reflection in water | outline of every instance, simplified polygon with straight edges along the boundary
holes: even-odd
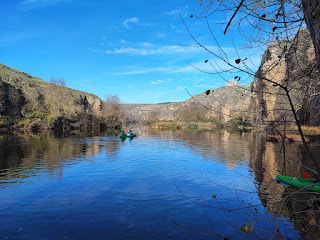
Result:
[[[218,156],[220,157],[213,160],[222,160],[230,169],[235,166],[240,162],[245,161],[250,159],[250,152],[252,141],[251,134],[241,133],[236,133],[232,134],[227,131],[219,131],[215,132],[203,131],[191,131],[193,130],[185,131],[159,131],[152,129],[143,129],[144,135],[149,136],[159,136],[159,135],[163,138],[181,138],[184,142],[189,143],[191,148],[195,151],[197,151],[202,154],[205,158],[212,159],[213,156]]]
[[[304,191],[301,191],[293,187],[288,187],[278,183],[274,179],[276,175],[285,175],[301,177],[308,168],[315,169],[315,168],[311,160],[307,158],[302,149],[302,145],[298,143],[287,143],[283,146],[279,143],[274,143],[266,142],[258,136],[255,136],[255,146],[252,153],[251,162],[256,178],[259,183],[259,195],[265,207],[272,213],[277,216],[282,216],[289,217],[294,223],[296,228],[301,231],[303,238],[308,239],[320,239],[320,234],[319,230],[320,224],[320,212],[318,207],[320,203],[316,193],[308,193]],[[312,147],[312,151],[315,156],[319,156],[319,146],[315,145]]]
[[[276,182],[274,178],[278,175],[285,175],[301,177],[306,170],[311,169],[315,169],[314,163],[306,157],[309,155],[304,153],[302,143],[284,143],[286,144],[266,142],[264,137],[256,133],[244,133],[232,134],[225,131],[214,133],[213,135],[208,132],[201,134],[201,141],[193,133],[190,138],[187,132],[179,132],[175,135],[196,146],[195,151],[205,148],[209,151],[200,151],[206,159],[212,157],[212,151],[219,154],[227,165],[229,169],[236,166],[242,161],[249,160],[257,182],[259,183],[258,194],[264,206],[272,213],[276,216],[289,217],[294,223],[296,228],[302,232],[302,237],[306,239],[320,239],[320,211],[319,207],[320,203],[316,193],[308,193],[299,191],[296,189],[285,186]],[[320,156],[320,145],[313,145],[311,148],[314,156]],[[161,134],[165,135],[165,131]]]
[[[137,139],[122,141],[116,137],[101,137],[56,139],[49,136],[36,138],[4,137],[0,139],[0,196],[4,201],[0,208],[4,213],[0,217],[0,221],[13,213],[14,218],[1,228],[0,232],[7,228],[4,236],[10,236],[24,225],[29,225],[28,233],[24,239],[40,236],[49,229],[55,229],[56,235],[49,239],[69,238],[74,239],[127,239],[131,238],[142,239],[220,239],[227,237],[234,239],[257,239],[257,234],[263,239],[283,236],[298,240],[298,236],[288,221],[289,217],[305,238],[316,239],[320,237],[317,230],[318,214],[313,209],[316,205],[315,194],[292,194],[293,190],[275,182],[274,177],[278,174],[298,176],[305,170],[302,166],[313,167],[309,160],[301,157],[303,153],[298,154],[297,149],[301,152],[299,144],[286,144],[286,159],[282,154],[282,144],[265,142],[258,133],[230,133],[226,131],[211,132],[191,131],[157,131],[150,129],[141,129]],[[28,220],[29,214],[35,218],[31,221]],[[199,237],[199,232],[209,235]],[[24,209],[25,214],[21,214],[19,209]],[[40,228],[39,232],[33,232],[35,228]],[[29,179],[37,179],[38,183]],[[192,233],[185,231],[192,229]],[[85,235],[89,233],[99,235]],[[44,177],[49,176],[50,181]]]
[[[107,142],[110,144],[104,144],[105,140],[104,138],[98,137],[90,138],[89,140],[83,139],[80,143],[76,143],[73,138],[58,139],[51,136],[27,137],[4,137],[0,138],[0,184],[6,183],[4,184],[23,181],[23,179],[33,176],[39,171],[48,171],[51,176],[55,176],[59,178],[63,178],[63,173],[62,169],[66,160],[68,164],[73,164],[71,160],[75,158],[84,157],[87,159],[98,154],[100,149],[104,148],[107,154],[116,154],[117,150],[120,146],[118,139]]]

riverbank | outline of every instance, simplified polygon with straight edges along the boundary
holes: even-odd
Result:
[[[276,130],[269,131],[265,126],[253,126],[249,124],[237,123],[228,123],[224,124],[211,122],[196,122],[164,121],[161,121],[148,124],[151,128],[159,130],[179,130],[194,129],[201,130],[219,130],[223,129],[235,131],[257,131],[262,132],[265,137],[267,141],[274,142],[283,142],[281,141],[290,142],[302,142],[301,137],[299,134],[297,127],[293,126],[288,127],[285,131],[282,127]],[[301,126],[307,142],[320,142],[320,127],[308,126]]]
[[[228,129],[251,130],[252,126],[248,124],[244,124],[236,123],[238,124],[231,123],[221,124],[223,123],[209,122],[192,122],[172,121],[158,121],[160,122],[155,122],[147,125],[155,129],[162,130],[168,129],[169,130],[175,130],[192,129],[207,130]]]
[[[272,133],[268,133],[267,136],[267,141],[274,142],[283,142],[281,141],[290,142],[302,142],[302,140],[297,127],[295,126],[291,126],[286,129],[279,129],[279,130]],[[320,142],[320,127],[310,126],[302,126],[302,130],[306,141],[310,143],[315,142]]]

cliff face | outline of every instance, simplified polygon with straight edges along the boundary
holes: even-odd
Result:
[[[7,83],[1,81],[1,77],[0,80],[0,116],[6,116],[15,119],[20,119],[22,116],[21,111],[26,102],[24,95],[20,89],[16,89],[11,85]]]
[[[73,122],[75,127],[80,127],[85,128],[90,121],[98,125],[103,122],[106,112],[106,103],[93,94],[75,90],[51,83],[46,82],[40,79],[23,72],[10,68],[4,65],[0,64],[0,114],[1,124],[9,124],[23,128],[33,124],[37,122],[36,130],[45,126],[49,128],[56,126],[61,126],[67,123]]]
[[[269,121],[274,122],[279,122],[284,120],[291,121],[293,117],[288,98],[285,91],[274,83],[280,84],[288,89],[292,100],[293,105],[297,112],[301,121],[303,124],[320,125],[319,110],[319,92],[320,88],[319,73],[315,67],[315,56],[312,41],[307,30],[300,30],[292,41],[288,42],[282,42],[269,46],[262,58],[261,65],[251,86],[252,96],[252,113],[253,121],[265,123]]]

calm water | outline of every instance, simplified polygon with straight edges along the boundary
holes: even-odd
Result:
[[[299,239],[301,235],[296,226],[285,215],[274,212],[274,197],[262,197],[271,192],[269,181],[277,188],[277,194],[285,188],[273,181],[273,175],[277,173],[279,165],[264,166],[261,173],[261,166],[266,165],[263,159],[275,150],[267,150],[277,146],[259,142],[253,134],[241,134],[197,132],[140,132],[140,136],[132,140],[121,141],[118,137],[102,137],[55,139],[50,137],[8,138],[0,138],[0,239],[181,239],[222,239],[226,237],[233,239],[275,239],[280,236],[290,239]]]

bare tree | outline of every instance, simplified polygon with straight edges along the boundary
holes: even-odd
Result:
[[[203,60],[212,67],[212,71],[200,71],[211,74],[215,74],[225,80],[223,73],[227,72],[239,76],[239,74],[246,75],[254,79],[252,86],[252,98],[256,101],[255,110],[260,116],[257,120],[262,122],[266,119],[278,120],[277,124],[282,125],[284,131],[278,132],[283,140],[285,139],[287,125],[292,122],[297,127],[307,154],[313,162],[313,169],[308,169],[320,174],[319,160],[314,157],[310,150],[302,130],[302,123],[308,124],[310,119],[312,100],[316,97],[318,103],[320,98],[320,88],[318,82],[319,77],[320,55],[320,3],[316,0],[295,0],[291,1],[279,0],[264,1],[256,0],[198,0],[201,6],[200,13],[189,15],[193,19],[197,17],[203,18],[209,33],[219,50],[213,50],[199,39],[203,39],[203,35],[199,38],[191,29],[185,19],[181,18],[184,25],[191,38],[197,45],[210,55],[210,59]],[[220,22],[223,26],[222,31],[224,35],[232,31],[239,33],[243,38],[242,46],[258,47],[266,49],[262,62],[267,63],[260,66],[258,71],[249,68],[250,57],[239,54],[240,45],[235,44],[234,48],[237,58],[226,53],[216,37],[216,27]],[[319,214],[319,209],[317,205],[315,209],[309,209],[312,215]],[[286,151],[283,143],[282,148],[284,159],[290,159],[286,155]],[[290,194],[290,196],[301,196],[301,190]],[[319,225],[313,217],[308,225]],[[218,19],[223,15],[228,17],[225,23]],[[285,203],[280,200],[281,210]],[[303,30],[307,26],[308,34]],[[306,36],[310,36],[310,45]],[[273,44],[273,48],[267,46],[271,43]]]
[[[206,121],[207,119],[208,110],[207,109],[203,107],[199,107],[199,104],[195,103],[197,102],[194,102],[187,104],[180,107],[175,113],[176,119],[181,121],[188,122]]]
[[[106,104],[106,115],[108,119],[108,125],[110,125],[124,121],[125,115],[125,114],[122,108],[121,107],[121,102],[118,96],[114,95],[108,95],[105,100]]]
[[[318,163],[312,155],[303,133],[301,126],[301,118],[298,113],[303,106],[302,102],[308,102],[308,99],[319,92],[318,87],[313,87],[310,80],[308,86],[301,84],[306,76],[314,76],[318,75],[319,60],[319,50],[316,45],[319,41],[313,39],[319,39],[319,22],[315,14],[320,10],[317,1],[281,1],[273,0],[269,1],[251,0],[247,1],[241,0],[223,0],[219,1],[209,0],[204,1],[198,0],[201,6],[199,14],[192,14],[190,18],[198,17],[204,19],[210,35],[218,47],[218,51],[212,50],[198,39],[189,28],[183,18],[183,23],[191,37],[197,45],[211,55],[212,59],[205,59],[205,63],[210,64],[212,68],[211,74],[216,74],[225,80],[223,76],[224,71],[239,76],[238,73],[246,74],[250,77],[262,82],[261,86],[270,86],[267,88],[253,89],[253,94],[260,95],[260,99],[259,108],[266,101],[273,101],[282,108],[286,103],[288,107],[284,107],[283,123],[293,121],[297,127],[303,143],[318,172],[320,172],[320,168]],[[211,20],[216,17],[221,17],[222,12],[225,16],[229,16],[228,21],[224,23],[223,33],[226,34],[237,26],[236,31],[243,37],[242,46],[259,47],[266,48],[270,42],[278,46],[277,55],[278,59],[274,61],[269,65],[256,71],[248,67],[249,56],[240,56],[239,51],[239,46],[234,45],[235,52],[238,56],[236,59],[229,56],[221,46],[215,35]],[[303,26],[307,26],[309,30],[313,44],[314,58],[306,59],[311,63],[303,67],[303,59],[299,56],[295,56],[295,51],[298,45],[297,41],[302,39],[298,37],[295,37],[297,33]],[[274,78],[273,73],[279,72],[281,64],[287,64],[288,61],[295,62],[296,66],[290,71],[284,70],[283,76],[281,80]],[[303,99],[299,99],[294,92],[298,92],[302,85],[303,92],[308,89],[310,91],[304,93]],[[276,99],[271,100],[266,96],[274,94]],[[268,109],[261,109],[259,113],[267,114]],[[306,17],[306,10],[310,16]],[[221,62],[226,65],[221,67]],[[300,71],[300,75],[295,73]],[[268,55],[265,54],[266,59]]]
[[[65,82],[64,78],[60,77],[51,77],[49,81],[51,83],[61,86],[65,87],[66,86],[66,82]]]
[[[159,112],[154,110],[155,111],[150,111],[145,117],[143,121],[144,124],[151,124],[156,122],[159,121],[160,117],[160,113]]]
[[[294,0],[290,1],[278,0],[271,0],[267,1],[255,0],[198,0],[201,6],[201,11],[199,16],[204,18],[213,17],[218,14],[231,15],[227,22],[221,22],[224,27],[224,34],[227,34],[228,30],[233,26],[237,27],[238,32],[242,34],[245,39],[250,40],[250,45],[255,44],[268,44],[275,41],[291,39],[301,27],[307,26],[314,46],[317,67],[320,68],[320,5],[318,0]]]

